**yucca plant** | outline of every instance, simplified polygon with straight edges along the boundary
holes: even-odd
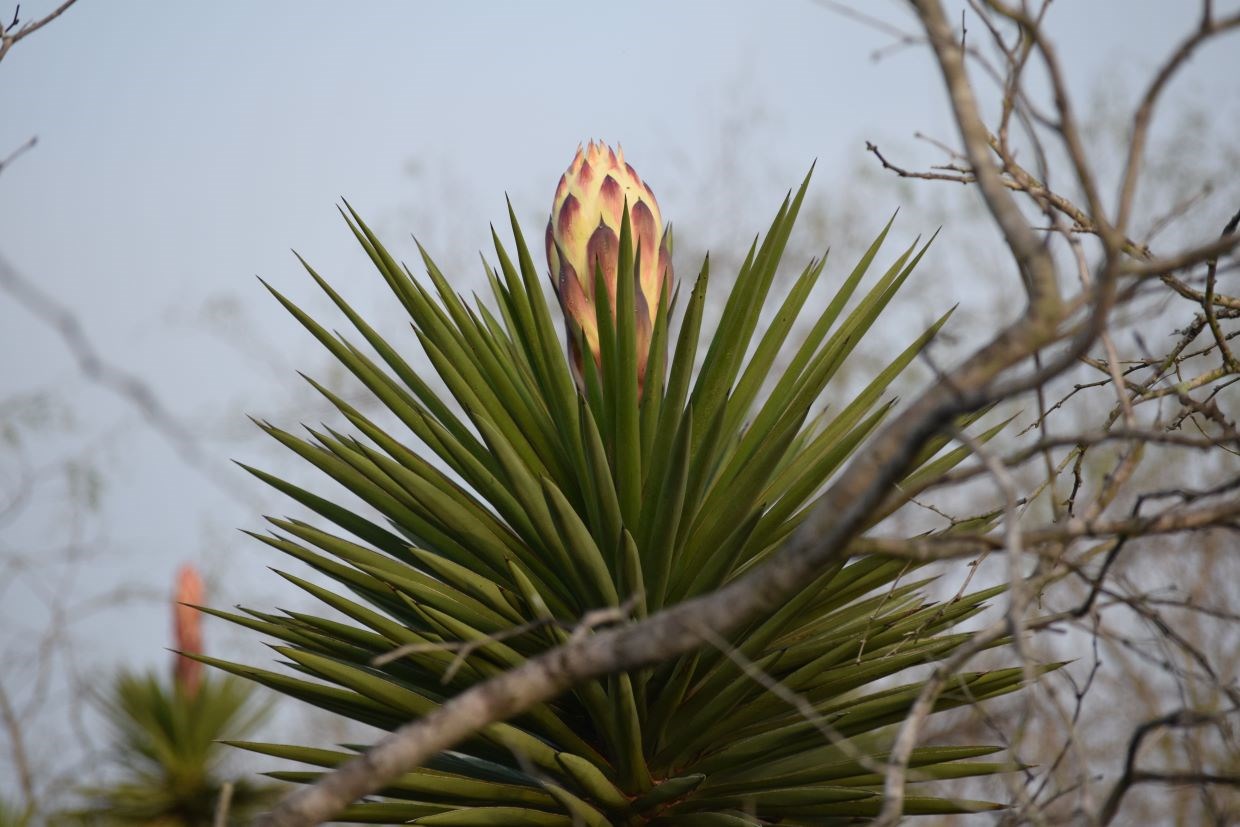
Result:
[[[28,827],[33,821],[30,807],[21,807],[0,797],[0,827]]]
[[[124,825],[158,825],[162,827],[207,827],[214,824],[238,824],[271,802],[278,793],[273,783],[258,784],[246,779],[228,780],[219,767],[226,751],[220,739],[243,737],[252,733],[267,715],[270,707],[258,699],[251,683],[230,675],[203,675],[201,664],[187,656],[202,654],[201,615],[193,606],[203,603],[203,585],[194,567],[184,566],[179,573],[174,612],[174,636],[179,654],[175,656],[171,681],[155,673],[121,672],[99,702],[113,730],[113,746],[108,756],[121,776],[112,784],[81,789],[84,805],[58,815],[55,823],[72,823],[110,827]],[[223,805],[231,819],[216,821],[225,784],[231,785]]]
[[[785,199],[765,236],[751,245],[712,335],[701,329],[710,273],[707,259],[686,297],[672,287],[668,239],[651,191],[617,153],[594,143],[579,153],[558,188],[547,235],[549,266],[568,329],[567,360],[537,267],[510,207],[514,248],[494,236],[495,266],[484,265],[493,301],[465,301],[424,250],[425,281],[397,262],[350,205],[341,213],[411,321],[423,354],[451,398],[438,395],[411,353],[382,337],[308,264],[301,262],[369,346],[330,332],[273,288],[273,295],[394,415],[402,430],[391,433],[328,387],[309,379],[355,430],[351,434],[326,426],[301,437],[264,421],[259,426],[357,498],[348,506],[252,467],[247,470],[320,516],[323,521],[269,518],[274,531],[254,536],[336,582],[332,589],[286,572],[282,576],[349,620],[298,612],[210,611],[273,638],[288,670],[276,671],[204,658],[209,663],[351,719],[389,730],[439,707],[450,696],[569,639],[584,613],[616,606],[633,619],[718,587],[769,556],[805,517],[816,495],[894,407],[886,391],[951,314],[912,339],[860,393],[819,410],[839,370],[927,251],[915,241],[864,292],[860,289],[892,226],[885,226],[798,343],[787,340],[824,268],[826,258],[810,261],[769,314],[771,288],[810,179]],[[506,723],[496,724],[339,816],[344,821],[438,825],[818,825],[873,816],[881,806],[881,769],[893,732],[920,688],[907,672],[944,659],[971,637],[955,628],[981,611],[994,589],[935,604],[908,563],[863,555],[832,566],[773,615],[750,624],[726,643],[650,668],[591,681]],[[932,782],[1010,771],[993,745],[924,747],[915,751],[906,813],[962,813],[997,805],[942,796]],[[1020,687],[1021,668],[958,674],[938,710],[974,704]],[[243,742],[245,749],[322,768],[332,768],[360,750]],[[939,439],[924,450],[907,482],[912,487],[958,464],[966,454]],[[771,679],[805,700],[814,716],[767,688]],[[276,778],[311,783],[320,771],[278,771]],[[894,490],[884,514],[905,502]]]

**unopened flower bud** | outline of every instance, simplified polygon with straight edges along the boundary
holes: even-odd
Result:
[[[601,367],[598,321],[594,293],[596,267],[601,269],[613,318],[615,313],[620,229],[627,200],[634,250],[641,253],[634,286],[635,322],[639,390],[644,384],[649,344],[664,285],[670,286],[673,276],[668,241],[654,194],[624,159],[623,152],[592,141],[584,150],[579,148],[573,162],[561,178],[555,194],[546,233],[546,251],[550,271],[564,313],[572,364],[579,383],[582,379],[582,359],[577,336],[579,330],[596,363]]]

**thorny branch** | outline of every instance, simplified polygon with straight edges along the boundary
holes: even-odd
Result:
[[[28,811],[33,810],[36,800],[35,785],[26,747],[26,740],[22,725],[4,687],[0,683],[0,721],[8,735],[10,759],[18,775],[18,781],[23,801],[23,805]]]
[[[6,25],[0,22],[0,61],[4,58],[13,45],[44,27],[68,10],[78,0],[66,0],[54,10],[43,18],[23,23],[20,18],[20,4],[16,7],[12,20]]]
[[[1112,334],[1103,329],[1097,338],[1106,351],[1104,360],[1081,355],[1081,362],[1107,375],[1095,383],[1078,383],[1062,401],[1041,410],[1030,430],[1044,427],[1047,416],[1083,389],[1109,384],[1118,397],[1103,430],[1043,437],[997,461],[984,450],[972,452],[984,461],[949,473],[907,494],[921,496],[928,488],[945,489],[986,476],[1007,493],[1012,470],[1059,447],[1072,449],[1057,467],[1051,467],[1039,491],[1054,491],[1056,475],[1070,463],[1074,480],[1067,519],[1013,535],[1010,507],[1000,532],[982,533],[959,531],[956,519],[948,530],[910,540],[868,537],[855,541],[853,550],[925,561],[1033,548],[1039,569],[1070,571],[1088,587],[1088,596],[1073,614],[1098,617],[1100,596],[1150,621],[1170,650],[1179,650],[1200,667],[1195,677],[1163,662],[1179,683],[1198,679],[1234,703],[1234,689],[1223,685],[1207,657],[1160,616],[1161,600],[1145,594],[1128,594],[1112,585],[1121,551],[1129,542],[1169,531],[1193,536],[1212,528],[1240,529],[1239,479],[1201,490],[1176,492],[1177,503],[1154,515],[1141,516],[1139,495],[1128,518],[1101,520],[1104,511],[1127,491],[1148,446],[1191,448],[1209,457],[1240,448],[1240,436],[1232,419],[1216,403],[1217,394],[1240,378],[1230,342],[1240,331],[1225,329],[1221,320],[1234,318],[1240,301],[1218,290],[1219,257],[1235,251],[1240,212],[1229,220],[1218,240],[1159,258],[1149,247],[1123,235],[1131,220],[1154,107],[1169,81],[1199,47],[1219,34],[1240,27],[1240,13],[1216,19],[1208,2],[1202,5],[1201,23],[1156,72],[1134,114],[1114,220],[1104,218],[1072,113],[1059,63],[1040,26],[1048,3],[1040,3],[1036,14],[997,2],[969,4],[985,22],[1008,66],[1001,126],[985,136],[991,156],[1002,169],[1001,183],[1009,191],[1027,197],[1050,220],[1049,232],[1062,238],[1077,260],[1082,285],[1088,289],[1096,271],[1101,278],[1143,280],[1152,276],[1201,309],[1170,353],[1156,356],[1147,350],[1138,360],[1122,360]],[[1088,209],[1082,209],[1016,162],[1007,133],[1007,117],[1028,102],[1017,78],[1032,52],[1040,57],[1050,78],[1055,106],[1051,116],[1029,109],[1027,122],[1040,121],[1062,143],[1077,173],[1076,186],[1087,194]],[[1137,729],[1123,775],[1101,808],[1077,809],[1088,823],[1110,824],[1126,791],[1137,783],[1236,787],[1234,775],[1197,770],[1137,771],[1132,760],[1145,730]],[[871,141],[865,146],[885,170],[907,179],[977,185],[976,153],[961,154],[945,146],[950,161],[921,172],[892,163]],[[1121,455],[1089,502],[1078,505],[1087,451],[1108,442],[1121,446]],[[1065,553],[1080,538],[1098,539],[1081,562],[1103,553],[1102,566],[1092,574]],[[1046,823],[1041,806],[1016,794],[1018,806],[1004,823]],[[1080,235],[1095,235],[1103,242],[1104,260],[1096,269],[1086,264]],[[902,795],[889,773],[883,823],[893,823],[900,809],[892,802]],[[1009,46],[988,13],[1014,23],[1022,36]],[[1138,408],[1172,399],[1181,410],[1138,417]],[[1180,368],[1217,354],[1219,365],[1185,377]],[[1204,290],[1180,275],[1204,263]],[[1213,343],[1189,353],[1188,348],[1203,330],[1209,330]],[[1132,301],[1143,282],[1137,281],[1117,294],[1120,302]],[[1035,133],[1028,132],[1040,164],[1046,156]],[[915,3],[924,23],[934,4]],[[977,139],[961,124],[966,146],[976,146]],[[916,707],[900,736],[918,723]],[[942,36],[930,40],[937,50],[950,41]],[[1203,400],[1190,395],[1202,387],[1211,391]],[[1213,797],[1203,795],[1206,809],[1217,809]],[[1180,432],[1185,422],[1193,423],[1196,434]],[[1009,584],[1019,586],[1018,574],[1009,571]],[[1066,788],[1043,803],[1074,792]],[[1095,629],[1095,644],[1109,633]],[[1084,796],[1089,782],[1082,777],[1079,790]],[[1197,612],[1198,606],[1181,603],[1183,610]]]
[[[71,353],[83,376],[116,394],[135,407],[152,427],[165,438],[184,462],[202,473],[218,490],[239,502],[245,502],[246,498],[228,478],[204,455],[196,435],[169,410],[155,391],[144,379],[114,364],[105,358],[90,340],[78,318],[59,300],[24,277],[0,253],[0,290],[7,294],[55,331]]]
[[[1179,773],[1166,773],[1155,771],[1142,771],[1137,768],[1138,757],[1145,739],[1158,729],[1218,726],[1229,714],[1236,715],[1240,710],[1232,709],[1230,713],[1208,714],[1186,709],[1181,709],[1141,724],[1132,734],[1127,751],[1123,773],[1104,803],[1099,818],[1101,825],[1109,825],[1117,814],[1124,797],[1132,787],[1138,784],[1155,782],[1169,784],[1221,784],[1240,787],[1240,775],[1230,775]]]
[[[6,156],[0,159],[0,172],[2,172],[24,153],[34,148],[37,144],[37,136],[32,136],[12,151]]]

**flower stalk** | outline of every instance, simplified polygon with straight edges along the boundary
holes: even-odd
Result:
[[[186,655],[200,655],[204,653],[201,612],[195,606],[205,605],[205,589],[200,575],[192,564],[184,564],[178,572],[173,607],[174,640],[176,652],[174,664],[174,681],[178,689],[188,697],[195,697],[202,683],[203,664]]]

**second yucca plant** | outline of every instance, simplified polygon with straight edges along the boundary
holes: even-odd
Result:
[[[80,788],[80,805],[52,817],[47,823],[85,827],[199,827],[244,823],[278,798],[276,785],[226,776],[221,767],[228,753],[220,739],[248,736],[266,720],[271,706],[257,698],[253,684],[229,675],[204,676],[201,660],[204,649],[200,606],[204,601],[204,584],[195,567],[184,564],[178,573],[173,610],[175,651],[171,680],[157,673],[120,672],[98,700],[114,734],[104,765],[110,783]],[[0,827],[9,825],[0,814]]]
[[[274,531],[258,538],[335,581],[337,588],[283,575],[352,622],[295,612],[215,612],[277,640],[287,671],[204,660],[331,711],[386,730],[435,709],[450,696],[569,639],[583,614],[601,607],[623,607],[633,619],[718,587],[771,555],[804,518],[816,495],[893,408],[886,389],[946,320],[946,315],[910,342],[861,392],[818,413],[832,379],[926,252],[911,245],[864,291],[858,291],[891,227],[884,228],[798,343],[787,340],[825,266],[811,260],[772,312],[763,312],[809,180],[785,200],[765,236],[750,247],[712,336],[701,329],[710,272],[705,261],[687,296],[673,287],[669,244],[653,194],[618,152],[594,143],[579,152],[556,192],[546,239],[548,264],[568,329],[568,360],[537,267],[514,217],[512,251],[495,236],[495,266],[486,268],[494,302],[465,302],[424,251],[425,282],[396,261],[351,207],[344,219],[409,316],[430,366],[452,398],[438,395],[409,354],[379,335],[321,276],[305,267],[369,346],[333,334],[277,292],[278,300],[367,387],[408,433],[387,431],[332,390],[314,383],[355,429],[351,434],[324,427],[301,437],[264,422],[262,428],[353,494],[361,505],[343,505],[257,469],[250,471],[320,516],[322,520],[271,519]],[[862,556],[834,565],[771,616],[754,621],[722,644],[650,668],[591,681],[508,722],[494,725],[340,816],[347,821],[441,825],[816,825],[871,816],[881,807],[881,769],[892,735],[920,688],[902,673],[943,659],[970,638],[955,628],[982,610],[993,589],[935,604],[907,562]],[[933,782],[1012,770],[1010,762],[982,760],[999,749],[983,745],[916,749],[906,813],[965,813],[995,805],[945,797]],[[936,708],[974,704],[1022,685],[1021,668],[959,674]],[[247,742],[248,749],[324,769],[365,747],[324,748]],[[965,458],[940,440],[926,448],[907,482],[912,488]],[[755,668],[812,704],[813,718],[754,678]],[[313,782],[319,771],[280,771],[282,780]],[[893,491],[886,514],[905,501]]]

